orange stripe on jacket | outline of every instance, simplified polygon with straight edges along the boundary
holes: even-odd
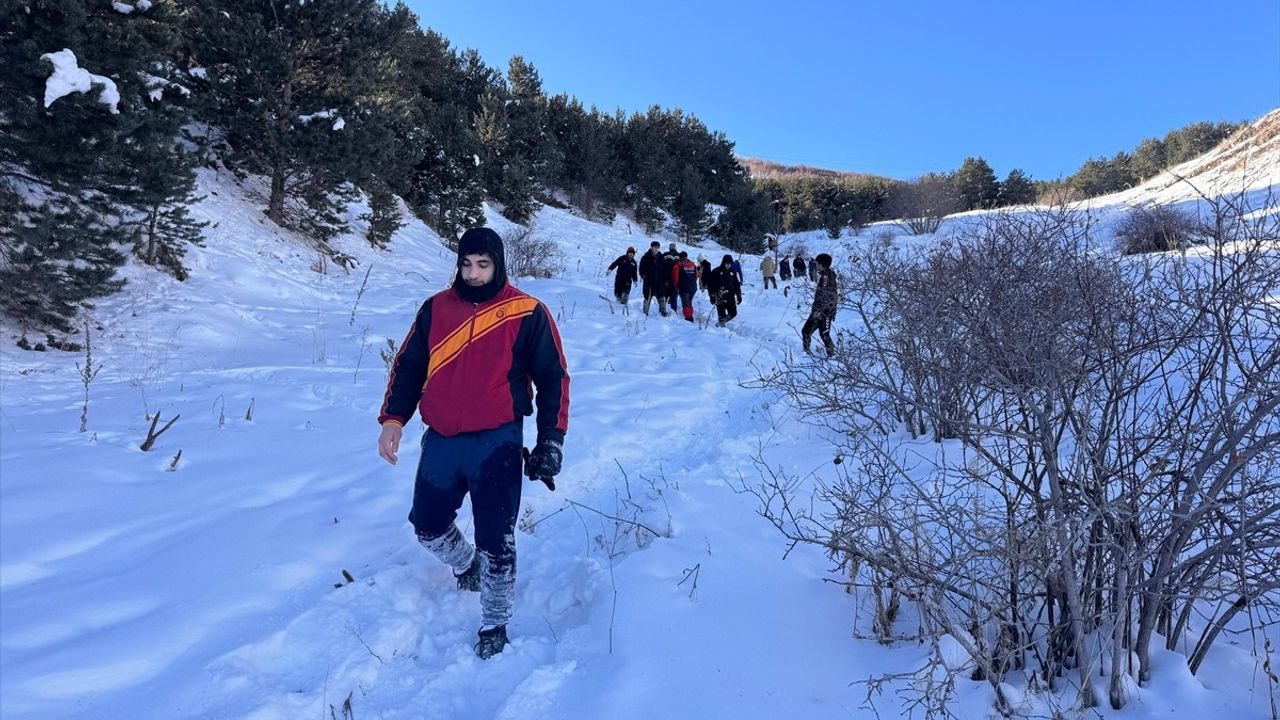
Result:
[[[426,377],[428,381],[440,369],[457,358],[470,343],[488,334],[501,325],[512,320],[518,320],[531,314],[539,302],[535,299],[527,296],[515,298],[479,313],[471,322],[462,325],[431,349],[429,364]]]

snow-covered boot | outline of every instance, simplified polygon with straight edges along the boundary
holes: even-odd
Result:
[[[481,629],[478,634],[478,641],[474,648],[477,655],[482,659],[487,659],[502,652],[509,643],[505,625],[500,625],[489,629]]]
[[[479,592],[481,587],[481,557],[478,551],[474,553],[474,556],[469,568],[461,574],[455,575],[457,582],[458,589],[473,592]]]

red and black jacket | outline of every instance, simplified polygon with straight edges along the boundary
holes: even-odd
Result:
[[[465,300],[452,288],[438,293],[424,302],[394,361],[378,423],[394,422],[404,426],[413,415],[415,405],[428,426],[444,436],[493,429],[534,413],[533,384],[536,388],[538,440],[551,439],[562,443],[568,426],[569,378],[560,337],[549,310],[539,301],[507,283],[493,298],[477,305]]]

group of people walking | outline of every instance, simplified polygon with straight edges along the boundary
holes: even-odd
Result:
[[[728,254],[724,255],[719,266],[714,267],[702,256],[695,263],[685,251],[678,250],[675,243],[670,243],[667,252],[661,252],[661,242],[653,241],[645,254],[637,261],[635,248],[631,247],[608,266],[607,271],[614,271],[614,297],[627,313],[630,293],[636,281],[642,283],[643,311],[647,316],[655,299],[660,313],[664,317],[677,311],[677,300],[684,319],[694,322],[693,300],[698,290],[705,290],[710,301],[717,309],[717,324],[722,326],[737,316],[737,305],[742,303],[742,263]],[[828,357],[836,350],[829,332],[838,306],[838,280],[829,254],[821,253],[807,262],[798,254],[794,259],[785,254],[780,262],[769,256],[764,257],[760,266],[765,290],[776,287],[778,274],[785,283],[793,278],[809,278],[816,286],[811,312],[802,329],[803,350],[809,354],[812,335],[816,332],[821,336]]]
[[[807,276],[809,280],[816,283],[818,281],[819,265],[816,258],[811,259],[807,262],[798,254],[793,260],[790,255],[784,255],[780,261],[776,261],[771,257],[767,256],[762,260],[760,268],[763,276],[765,289],[778,287],[777,283],[779,277],[784,282],[789,282],[793,276],[798,279],[803,279]]]
[[[696,262],[689,258],[688,252],[678,250],[675,243],[670,243],[666,252],[661,251],[661,242],[653,241],[645,254],[637,261],[635,248],[631,247],[609,265],[607,271],[615,271],[614,288],[615,298],[627,313],[630,293],[635,283],[641,283],[643,298],[643,312],[648,316],[655,301],[660,315],[666,316],[680,312],[687,321],[694,322],[693,300],[699,290],[704,290],[717,310],[718,325],[722,326],[737,316],[737,305],[742,302],[742,287],[743,281],[741,263],[728,254],[724,255],[719,265],[714,267],[706,258],[700,256]]]

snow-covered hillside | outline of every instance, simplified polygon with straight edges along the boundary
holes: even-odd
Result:
[[[886,647],[856,636],[868,629],[860,596],[843,593],[829,559],[811,548],[789,549],[740,488],[759,479],[753,456],[809,480],[830,471],[834,446],[777,398],[742,384],[799,349],[798,329],[809,306],[804,282],[785,295],[759,286],[758,258],[743,258],[749,284],[740,316],[728,328],[641,314],[634,296],[629,315],[611,304],[606,266],[630,244],[643,251],[650,239],[622,218],[609,227],[544,207],[534,231],[563,249],[566,269],[557,279],[518,281],[556,313],[574,381],[564,469],[555,494],[534,483],[524,488],[517,603],[510,650],[485,663],[471,652],[480,613],[475,595],[457,592],[448,571],[418,546],[407,523],[414,459],[391,468],[376,457],[376,419],[387,370],[379,352],[403,336],[420,302],[452,277],[454,257],[433,233],[414,221],[397,233],[388,252],[374,252],[360,239],[361,221],[338,245],[361,262],[350,274],[322,265],[305,243],[265,221],[258,201],[228,176],[204,171],[198,217],[211,221],[206,248],[193,249],[188,283],[131,266],[127,290],[98,304],[91,330],[94,381],[81,383],[86,354],[22,352],[5,333],[0,363],[0,717],[10,718],[530,718],[848,718],[900,712],[892,691],[868,699],[868,678],[921,668],[932,649],[912,644]],[[1103,717],[1266,717],[1269,697],[1256,657],[1225,642],[1195,678],[1178,655],[1161,656],[1156,679],[1127,710]],[[990,699],[986,684],[962,679],[956,714],[986,718]],[[155,414],[177,422],[145,453],[139,447]],[[784,238],[784,249],[803,241],[813,254],[837,245],[816,233]],[[690,251],[716,260],[724,251],[707,245]],[[511,227],[493,213],[489,223],[501,232]],[[78,432],[87,391],[87,432]],[[700,321],[710,309],[699,295]]]

